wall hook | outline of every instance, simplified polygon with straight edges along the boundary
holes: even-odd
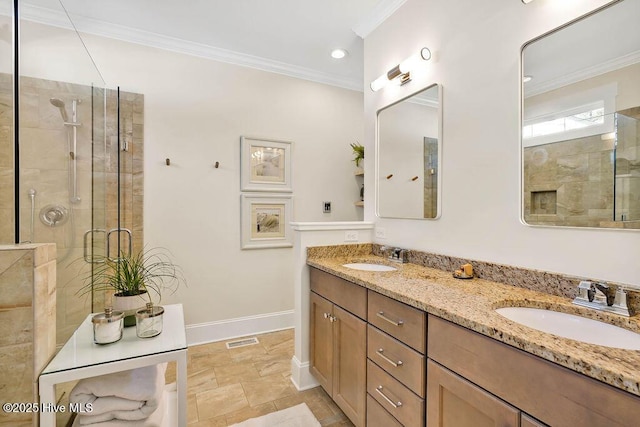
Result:
[[[411,180],[412,181],[416,181],[419,177],[418,176],[414,176]]]
[[[219,164],[220,165],[218,161],[216,161],[214,165],[215,168],[219,168]]]
[[[165,161],[166,165],[169,166],[170,166],[171,160],[170,162],[170,158],[166,158]]]
[[[386,176],[387,181],[388,180],[392,178],[393,176],[393,174],[390,174]]]

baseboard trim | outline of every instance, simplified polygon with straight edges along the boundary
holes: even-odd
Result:
[[[190,346],[220,341],[256,334],[266,333],[281,330],[293,328],[295,320],[294,315],[294,310],[277,312],[258,315],[190,325],[185,326],[186,331],[187,345]]]
[[[310,372],[309,366],[310,368],[309,362],[301,362],[293,355],[291,362],[291,380],[294,385],[298,391],[302,391],[310,389],[316,387],[320,385]]]

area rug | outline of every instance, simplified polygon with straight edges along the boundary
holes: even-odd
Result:
[[[233,425],[230,427],[319,427],[321,426],[305,403],[279,411],[267,414],[257,418],[253,418]]]

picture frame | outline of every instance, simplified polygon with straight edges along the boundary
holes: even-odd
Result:
[[[292,220],[292,195],[278,195],[241,193],[241,249],[281,248],[294,246],[291,228],[289,224]]]
[[[292,192],[292,142],[241,136],[241,191],[288,192]]]

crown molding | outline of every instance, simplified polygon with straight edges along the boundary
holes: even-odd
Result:
[[[605,62],[550,80],[537,84],[526,84],[524,94],[525,98],[541,94],[553,90],[584,80],[635,64],[640,62],[640,50]]]
[[[66,29],[71,30],[75,29],[79,32],[142,45],[222,62],[256,69],[338,87],[363,92],[363,82],[356,80],[295,65],[198,43],[120,25],[80,16],[73,16],[73,26],[64,12],[25,4],[20,9],[22,19]]]
[[[366,37],[399,8],[407,1],[405,0],[381,0],[371,12],[357,23],[352,29],[354,33],[363,39]]]

